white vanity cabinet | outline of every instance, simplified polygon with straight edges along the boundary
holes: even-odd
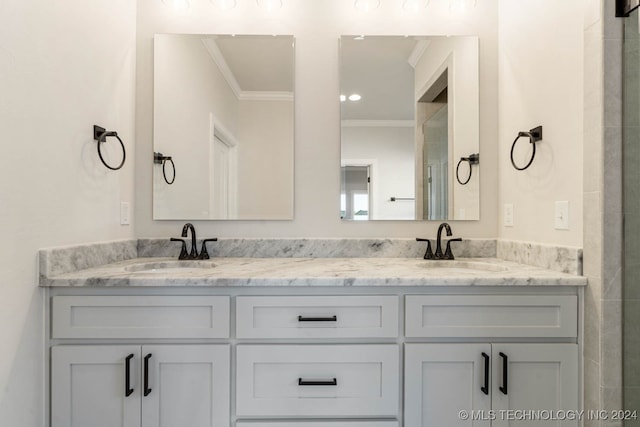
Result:
[[[430,340],[453,336],[464,342],[449,343],[439,342],[405,344],[405,427],[444,425],[449,426],[510,426],[526,420],[526,425],[578,426],[578,420],[546,420],[562,411],[579,411],[579,362],[577,336],[577,297],[568,295],[552,296],[473,296],[454,295],[420,296],[406,296],[406,335]],[[476,342],[481,336],[487,342]],[[506,339],[516,342],[499,342]]]
[[[382,419],[398,419],[400,411],[400,347],[397,342],[399,335],[399,312],[400,300],[397,295],[309,295],[305,296],[237,296],[236,301],[236,333],[240,342],[236,350],[236,416],[240,419],[261,419],[266,422],[275,418],[297,419],[295,426],[315,426],[314,422],[306,425],[302,420],[315,419],[366,418],[370,422],[327,422],[326,427],[388,425]],[[254,340],[267,341],[258,345]]]
[[[467,426],[500,427],[512,425],[576,427],[575,421],[517,423],[501,415],[505,410],[580,410],[581,335],[579,331],[579,309],[582,290],[577,286],[477,286],[395,286],[228,287],[216,286],[89,288],[50,288],[48,309],[50,362],[50,427],[398,427]],[[459,411],[467,411],[471,419],[463,419]]]
[[[576,344],[439,344],[406,344],[405,352],[405,427],[435,425],[458,426],[508,426],[526,413],[542,417],[547,415],[533,411],[548,411],[549,415],[557,414],[559,410],[578,410],[578,357]],[[577,421],[564,420],[552,425],[563,426],[577,426]],[[537,424],[531,421],[528,425],[550,425],[542,420]]]
[[[230,349],[227,345],[62,345],[52,348],[51,366],[52,372],[51,389],[52,427],[86,426],[97,427],[149,427],[172,426],[209,427],[229,425]]]
[[[58,295],[51,299],[51,338],[56,342],[51,348],[51,427],[89,426],[94,427],[183,427],[214,427],[230,425],[230,344],[197,343],[184,341],[219,338],[228,339],[230,298],[226,296],[104,295]],[[102,344],[105,340],[125,342],[129,344]],[[157,344],[150,340],[171,340],[171,344]]]

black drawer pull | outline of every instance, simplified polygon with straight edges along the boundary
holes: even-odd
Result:
[[[334,378],[330,380],[304,380],[303,378],[299,378],[298,381],[298,385],[301,386],[337,386],[337,380],[338,379]]]
[[[509,394],[508,393],[508,359],[507,355],[502,352],[498,353],[503,360],[503,385],[499,387],[499,390],[505,395]]]
[[[490,361],[490,357],[486,353],[482,352],[482,356],[484,359],[484,384],[481,388],[481,391],[486,395],[490,394],[489,393],[489,377]]]
[[[149,360],[152,356],[151,352],[144,357],[144,395],[145,397],[149,395],[152,391],[152,390],[149,386]]]
[[[125,396],[127,397],[134,393],[134,389],[132,387],[131,389],[130,378],[130,362],[131,360],[134,356],[134,354],[129,354],[125,359]]]
[[[334,315],[330,317],[305,317],[301,315],[298,316],[298,321],[301,322],[327,322],[332,321],[330,322],[335,322],[337,321],[337,317],[338,316]]]

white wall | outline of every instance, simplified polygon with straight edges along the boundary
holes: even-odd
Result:
[[[341,160],[375,160],[371,176],[371,185],[372,211],[369,216],[374,219],[410,219],[415,218],[415,201],[401,201],[391,202],[390,197],[407,198],[413,198],[415,194],[415,168],[414,127],[351,127],[342,127]]]
[[[401,237],[434,236],[438,224],[423,222],[371,222],[366,224],[341,221],[339,217],[340,141],[340,119],[338,61],[338,37],[343,34],[421,35],[426,34],[480,35],[480,55],[481,153],[485,153],[482,166],[481,187],[491,189],[482,194],[480,221],[454,223],[454,233],[466,237],[495,237],[497,233],[497,201],[493,189],[497,189],[497,2],[481,1],[470,15],[456,15],[449,11],[448,2],[432,1],[426,10],[417,14],[406,13],[399,2],[383,2],[379,9],[367,15],[355,11],[352,1],[336,0],[284,0],[282,10],[272,14],[258,10],[255,1],[239,1],[236,8],[226,13],[218,10],[207,0],[191,0],[191,9],[182,14],[174,13],[157,0],[138,0],[138,39],[136,132],[138,160],[136,171],[136,196],[140,204],[136,214],[138,235],[146,237],[164,237],[177,233],[184,221],[152,221],[152,165],[148,159],[152,152],[152,85],[153,75],[152,37],[156,33],[293,34],[296,40],[295,161],[295,219],[291,221],[217,221],[196,223],[200,236],[279,237]]]
[[[500,0],[499,77],[499,204],[500,220],[498,236],[505,239],[578,246],[582,246],[582,210],[583,79],[584,2],[579,0]],[[509,157],[512,142],[520,131],[526,131],[538,125],[543,125],[543,141],[538,143],[536,157],[531,167],[524,171],[517,171],[512,167]],[[554,201],[569,201],[570,230],[554,230]],[[506,202],[514,205],[514,227],[503,227],[503,206]],[[519,144],[527,146],[528,142],[520,140]]]
[[[124,0],[74,0],[53,2],[45,0],[5,0],[0,3],[0,117],[2,166],[0,171],[0,233],[3,241],[0,247],[0,420],[1,426],[42,427],[45,419],[44,404],[43,292],[38,288],[37,249],[45,247],[133,237],[133,226],[119,226],[120,201],[129,201],[134,210],[133,190],[134,152],[135,2]],[[94,124],[118,131],[128,150],[126,163],[119,172],[108,171],[99,161],[92,132]],[[114,162],[118,162],[117,150],[106,149]]]

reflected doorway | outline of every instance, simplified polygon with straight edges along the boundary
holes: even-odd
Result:
[[[424,219],[431,220],[446,220],[448,216],[448,136],[447,130],[448,116],[447,101],[443,104],[435,104],[441,107],[423,125],[423,138],[424,184]]]
[[[419,99],[416,106],[417,127],[416,132],[416,157],[421,160],[417,162],[418,173],[416,175],[418,180],[417,185],[419,190],[418,194],[422,200],[416,204],[417,217],[426,220],[448,220],[451,208],[452,198],[448,197],[452,194],[452,184],[449,179],[449,160],[453,142],[449,131],[451,118],[449,113],[448,92],[448,70],[446,67],[443,72]]]
[[[212,134],[210,135],[209,154],[209,219],[233,219],[237,218],[237,194],[238,178],[237,173],[238,143],[228,132],[221,127],[211,114],[211,124]]]
[[[370,174],[371,165],[345,165],[341,167],[341,218],[351,220],[366,220],[373,219],[370,217],[371,207],[370,187],[371,183]]]

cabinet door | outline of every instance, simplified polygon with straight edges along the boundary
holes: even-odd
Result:
[[[145,345],[142,349],[142,395],[142,427],[216,427],[229,425],[230,409],[229,403],[230,385],[230,349],[228,345]]]
[[[578,353],[576,344],[493,344],[493,382],[492,397],[496,418],[492,426],[498,427],[515,426],[559,426],[566,427],[578,425],[578,421],[566,420],[543,420],[547,416],[557,415],[559,410],[578,410]]]
[[[71,346],[56,346],[51,349],[51,427],[89,426],[94,427],[140,427],[140,399],[139,386],[140,346],[130,345],[96,346],[75,345]],[[128,364],[129,382],[126,378]],[[124,389],[128,387],[129,393]]]
[[[405,344],[405,427],[460,426],[488,427],[491,423],[487,419],[473,420],[473,411],[479,414],[483,411],[489,412],[491,405],[489,373],[491,348],[490,344]],[[467,419],[460,415],[462,410],[471,416]]]

